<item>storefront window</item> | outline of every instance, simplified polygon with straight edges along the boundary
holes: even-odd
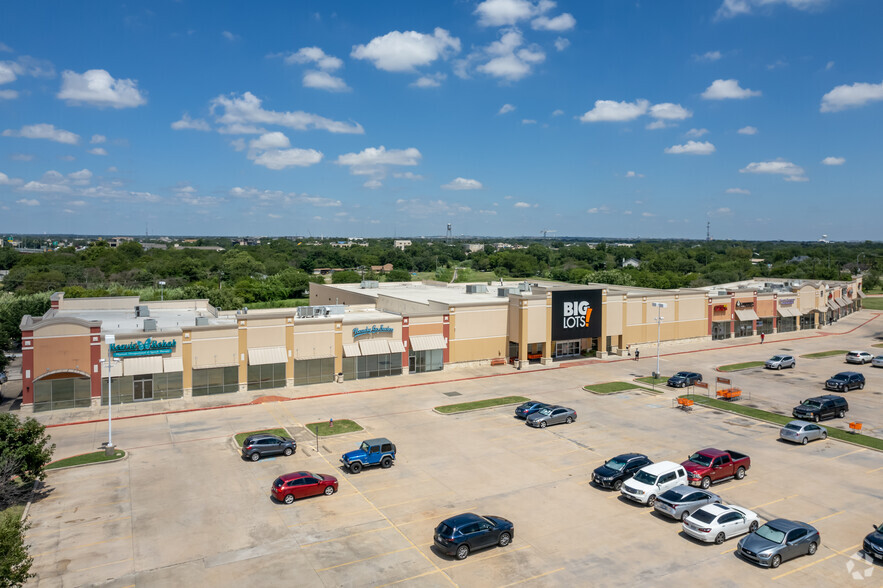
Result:
[[[416,351],[409,349],[409,373],[420,373],[436,371],[441,371],[443,368],[443,349],[434,350]]]
[[[394,375],[401,375],[402,371],[401,353],[395,353],[393,354],[385,354],[343,358],[343,371],[345,380],[350,380],[389,376]]]
[[[749,336],[753,335],[753,326],[752,321],[735,321],[734,333],[734,337],[742,337]]]
[[[782,333],[795,331],[797,328],[797,318],[792,316],[788,317],[779,317],[777,324],[777,332]]]
[[[91,384],[89,378],[79,377],[75,378],[64,378],[49,380],[39,380],[34,383],[34,411],[38,412],[70,408],[90,407],[91,403]]]
[[[571,341],[560,341],[556,342],[555,357],[579,356],[581,350],[580,345],[580,340],[573,340]]]
[[[238,375],[238,366],[225,367],[201,369],[194,369],[192,372],[192,396],[198,396],[237,392],[239,388]]]
[[[730,332],[730,324],[732,324],[729,321],[725,322],[712,322],[712,340],[721,340],[729,338]]]
[[[756,334],[769,334],[773,333],[773,317],[763,317],[756,321]]]
[[[247,390],[258,390],[278,388],[283,388],[286,386],[285,363],[276,363],[278,364],[249,365],[247,375]]]
[[[112,386],[113,394],[112,399],[114,404],[166,399],[179,398],[183,397],[183,372],[174,372],[172,373],[146,374],[134,376],[121,376],[112,378]],[[107,378],[102,378],[102,396],[101,401],[102,405],[107,405]]]
[[[334,378],[334,358],[320,358],[322,359],[302,360],[294,360],[294,386],[333,382]]]
[[[811,329],[815,328],[815,318],[814,320],[815,313],[808,313],[800,317],[800,329],[802,330]]]

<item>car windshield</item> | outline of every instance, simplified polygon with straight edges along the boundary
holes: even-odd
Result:
[[[693,514],[691,517],[703,523],[710,523],[715,519],[715,515],[708,512],[703,509],[700,509]]]
[[[646,484],[651,485],[655,484],[658,477],[654,475],[648,473],[642,470],[634,477],[635,481]]]
[[[368,453],[370,449],[370,447],[368,443],[367,442],[363,442],[360,446],[360,448],[363,452]]]
[[[821,403],[817,401],[813,400],[805,400],[801,405],[806,406],[812,408],[819,408],[821,407]]]
[[[451,527],[444,523],[441,523],[438,528],[438,533],[443,536],[452,536],[454,531]]]
[[[690,461],[705,467],[709,467],[711,464],[712,458],[698,453],[696,453],[690,456],[689,461]]]
[[[605,463],[605,466],[615,471],[621,471],[627,463],[614,458]]]
[[[688,374],[688,372],[677,372],[673,377],[677,378],[682,377],[686,377]]]
[[[776,355],[778,356],[774,356],[769,360],[775,362],[782,361],[784,358],[781,356],[780,356]]]
[[[672,502],[679,502],[683,500],[685,493],[672,489],[664,493],[660,497],[661,499]]]
[[[847,378],[848,377],[842,374],[837,374],[831,378],[831,380],[840,381],[846,380]]]
[[[766,524],[755,531],[757,535],[763,538],[778,544],[782,543],[785,537],[785,532],[777,529]]]
[[[548,416],[551,415],[552,409],[550,408],[544,408],[539,411],[539,415],[540,414],[544,416]]]
[[[801,425],[791,423],[787,425],[783,428],[790,430],[797,431],[801,430]]]

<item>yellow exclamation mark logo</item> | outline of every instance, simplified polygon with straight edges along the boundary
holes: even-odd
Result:
[[[592,313],[592,309],[593,308],[589,307],[586,312],[585,321],[585,327],[589,326],[590,317]]]

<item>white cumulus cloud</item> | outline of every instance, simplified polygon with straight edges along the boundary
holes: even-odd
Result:
[[[19,137],[33,139],[44,139],[66,144],[77,144],[80,138],[77,134],[61,129],[55,128],[53,124],[43,124],[27,125],[18,130],[8,129],[3,131],[2,136]]]
[[[409,85],[412,87],[419,88],[430,88],[441,87],[441,82],[448,78],[446,74],[439,72],[433,74],[429,74],[421,76]]]
[[[80,74],[69,70],[62,72],[62,85],[57,97],[73,105],[81,105],[86,104],[98,107],[109,107],[119,109],[139,106],[146,103],[146,99],[138,89],[136,80],[127,79],[115,79],[104,69],[93,69]]]
[[[513,25],[522,20],[526,20],[537,14],[537,5],[527,0],[486,0],[479,4],[474,12],[479,18],[479,24],[483,26],[498,26]]]
[[[879,84],[861,83],[855,83],[851,85],[841,85],[834,88],[823,96],[820,109],[821,112],[835,112],[850,108],[854,108],[863,106],[869,103],[883,100],[883,81]]]
[[[104,135],[96,134],[94,135],[93,135],[90,141],[91,144],[97,144],[104,143],[106,142],[106,138]]]
[[[105,149],[100,147],[96,147],[89,150],[88,149],[88,153],[95,155],[106,156],[108,153]]]
[[[290,148],[290,140],[282,132],[273,132],[262,135],[257,139],[250,141],[247,157],[259,165],[275,170],[280,170],[289,167],[307,167],[320,162],[323,157],[322,153],[313,149]]]
[[[531,25],[534,30],[540,30],[560,32],[571,30],[576,26],[576,20],[570,13],[563,13],[555,17],[539,16],[532,21]]]
[[[808,11],[819,10],[829,3],[829,0],[723,0],[715,15],[716,20],[732,18],[738,16],[752,14],[756,8],[767,9],[777,5],[782,5],[802,11]]]
[[[846,159],[842,157],[836,157],[830,156],[825,158],[821,162],[822,164],[832,166],[837,166],[845,164]]]
[[[778,159],[773,161],[757,162],[751,162],[745,168],[739,169],[740,173],[769,174],[776,174],[785,176],[785,181],[808,181],[805,175],[805,170],[801,167],[791,162],[782,159]]]
[[[708,141],[701,142],[690,140],[686,144],[678,145],[674,145],[665,149],[664,152],[668,154],[681,154],[708,155],[714,153],[716,150],[714,145]]]
[[[180,120],[171,123],[171,128],[174,130],[187,130],[208,131],[212,130],[210,126],[204,119],[191,119],[188,113],[185,112]]]
[[[666,120],[683,120],[692,116],[692,112],[678,104],[670,103],[660,103],[650,107],[649,115],[655,118]]]
[[[513,207],[518,208],[530,208],[531,206],[529,203],[521,201],[514,203]]]
[[[351,174],[368,176],[374,180],[381,180],[386,177],[388,166],[416,166],[423,157],[417,148],[397,149],[387,150],[383,145],[377,148],[371,147],[357,153],[349,153],[338,156],[336,164],[349,167]]]
[[[10,178],[4,173],[0,172],[0,185],[17,185],[22,183],[22,180],[15,178]]]
[[[314,46],[310,47],[303,47],[296,52],[285,56],[284,63],[289,64],[300,64],[313,63],[320,69],[326,71],[335,71],[343,66],[343,61],[337,57],[326,54],[321,48]]]
[[[730,188],[724,191],[726,192],[724,193],[731,194],[750,195],[751,192],[749,190],[740,188]]]
[[[759,132],[757,128],[752,126],[747,126],[740,128],[737,132],[738,134],[749,135],[754,135]]]
[[[580,117],[581,122],[623,122],[633,120],[645,114],[649,107],[649,101],[643,99],[639,99],[633,103],[623,101],[619,102],[608,100],[596,100],[594,104],[594,108]]]
[[[740,87],[738,80],[732,79],[717,79],[701,94],[702,98],[710,100],[737,99],[743,99],[751,97],[760,96],[761,92],[743,88]]]
[[[512,112],[517,109],[514,105],[506,103],[499,109],[498,113],[499,115],[506,114],[510,112]]]
[[[214,115],[219,110],[223,112],[216,115],[216,122],[225,126],[227,132],[240,131],[236,134],[257,134],[264,132],[254,125],[275,125],[300,130],[320,129],[334,133],[355,134],[364,134],[364,128],[357,123],[336,121],[314,114],[301,111],[281,112],[263,109],[261,100],[250,92],[246,92],[239,97],[235,94],[218,96],[211,103],[211,110]]]
[[[563,51],[569,47],[571,43],[569,40],[563,37],[558,37],[554,42],[555,47],[559,52]]]
[[[480,72],[500,79],[509,82],[517,81],[531,74],[533,70],[533,66],[544,61],[546,57],[545,52],[537,45],[533,44],[524,46],[525,41],[521,32],[515,28],[501,30],[500,38],[487,46],[474,51],[465,59],[455,64],[455,73],[461,77],[468,77],[468,70],[472,63],[482,62],[474,68]]]
[[[441,186],[441,188],[448,190],[475,190],[482,189],[483,187],[482,183],[474,179],[470,179],[458,177],[450,182]]]
[[[696,61],[707,62],[713,62],[718,60],[722,58],[722,55],[720,51],[710,51],[700,55],[695,56]]]
[[[21,199],[16,201],[19,204],[26,206],[39,206],[40,204],[39,200],[33,199]]]
[[[625,175],[626,178],[641,178],[645,177],[644,174],[640,174],[635,172],[636,171],[627,171]]]
[[[689,137],[698,138],[704,135],[709,133],[708,129],[702,128],[692,128],[686,132],[685,136]]]
[[[18,91],[12,90],[0,90],[0,99],[9,100],[16,99],[19,95]]]
[[[351,54],[352,58],[368,60],[379,69],[392,72],[412,72],[418,67],[427,65],[438,59],[445,59],[450,55],[460,52],[460,39],[451,36],[447,30],[437,27],[432,35],[411,31],[394,31],[373,39],[366,45],[354,45]]]
[[[304,87],[324,90],[334,92],[346,92],[352,90],[342,78],[332,75],[326,71],[314,70],[309,70],[304,73],[302,82]]]

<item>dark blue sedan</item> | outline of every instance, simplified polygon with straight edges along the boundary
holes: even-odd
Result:
[[[549,405],[536,401],[528,401],[518,406],[515,410],[515,416],[518,418],[526,419],[529,415]]]
[[[689,386],[692,386],[698,382],[702,382],[702,375],[694,372],[680,371],[668,379],[667,385],[671,387],[681,388]]]
[[[472,513],[464,513],[445,520],[436,527],[434,534],[434,543],[436,548],[446,554],[461,560],[467,557],[471,551],[495,545],[504,547],[511,543],[514,536],[514,526],[512,522],[502,517],[486,515],[482,516]]]

